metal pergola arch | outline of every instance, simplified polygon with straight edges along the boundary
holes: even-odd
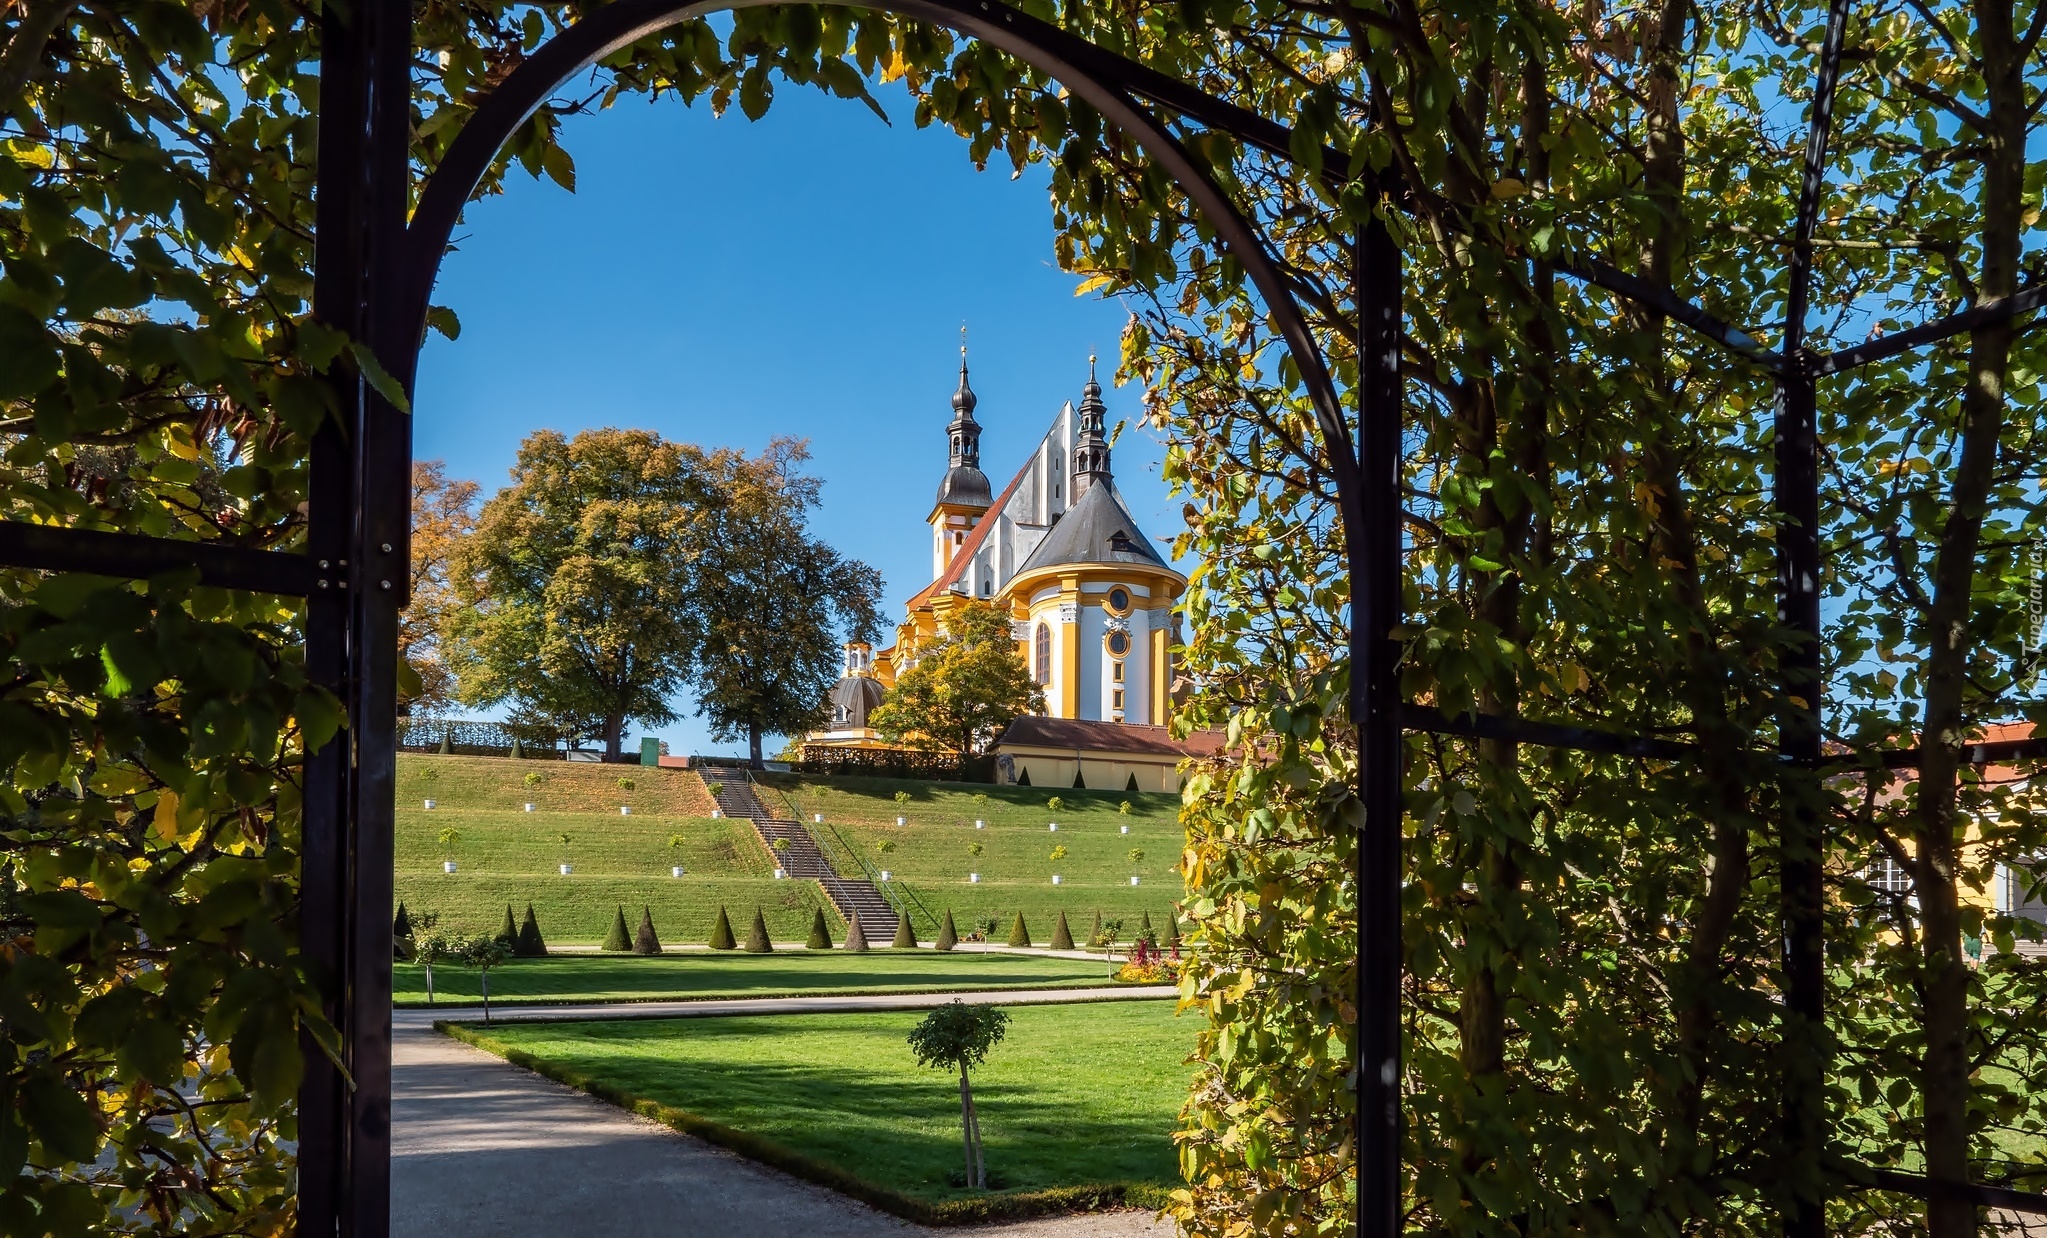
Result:
[[[406,601],[410,419],[360,381],[339,382],[340,414],[315,437],[306,549],[281,553],[0,520],[0,565],[134,578],[190,567],[209,585],[307,598],[308,668],[344,700],[348,732],[307,758],[302,945],[313,968],[336,979],[327,1010],[342,1032],[353,1088],[314,1051],[300,1105],[300,1232],[379,1238],[389,1226],[390,946],[397,613]],[[1400,1233],[1399,1068],[1401,733],[1410,730],[1672,760],[1694,755],[1692,744],[1509,717],[1455,716],[1398,700],[1396,627],[1400,621],[1401,252],[1383,224],[1367,224],[1352,240],[1361,368],[1355,433],[1306,322],[1253,225],[1200,169],[1151,106],[1290,161],[1289,129],[993,0],[898,0],[878,7],[986,41],[1055,78],[1132,136],[1178,183],[1245,267],[1301,369],[1336,479],[1353,595],[1351,711],[1359,729],[1363,844],[1359,849],[1358,1234],[1378,1238]],[[409,393],[434,276],[458,215],[504,141],[566,78],[631,42],[692,17],[769,0],[618,0],[547,41],[484,100],[426,184],[408,228],[411,14],[407,0],[367,0],[324,8],[314,312],[372,347]],[[1785,667],[1780,753],[1787,771],[1821,767],[1817,380],[2047,306],[2047,284],[1852,348],[1816,354],[1803,344],[1815,231],[1849,6],[1832,0],[1806,146],[1781,352],[1673,293],[1600,263],[1557,266],[1558,272],[1650,308],[1769,372],[1779,388],[1774,505],[1785,520],[1778,540],[1780,612],[1804,647]],[[1782,824],[1787,1038],[1824,1033],[1819,823],[1797,815]],[[1848,1165],[1846,1182],[1927,1197],[1961,1193],[1977,1204],[2047,1214],[2047,1196]],[[1787,1080],[1785,1118],[1789,1145],[1816,1168],[1825,1145],[1821,1058],[1804,1076]],[[1787,1234],[1823,1235],[1824,1190],[1787,1201]],[[2047,739],[1965,746],[1969,763],[2047,755]],[[1418,188],[1381,181],[1375,190],[1395,210]],[[1917,749],[1875,754],[1890,769],[1917,766]]]

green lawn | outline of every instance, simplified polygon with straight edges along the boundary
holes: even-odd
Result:
[[[1000,920],[998,940],[1005,939],[1010,921],[1021,909],[1037,945],[1048,941],[1057,912],[1065,910],[1077,938],[1083,936],[1095,913],[1125,920],[1126,941],[1144,914],[1162,931],[1172,903],[1184,895],[1176,866],[1184,843],[1177,795],[989,786],[860,778],[816,779],[770,774],[761,779],[806,824],[821,813],[825,827],[811,826],[830,842],[832,829],[876,868],[886,867],[937,915],[951,908],[963,933],[976,915]],[[1061,861],[1049,858],[1054,845],[1068,849]],[[1141,861],[1128,858],[1132,847],[1144,852]],[[911,796],[905,804],[893,799],[898,790]],[[895,845],[888,853],[877,848],[884,840]]]
[[[513,960],[492,971],[492,1001],[530,1002],[746,997],[816,993],[948,991],[976,988],[1081,987],[1110,983],[1111,963],[1026,955],[889,951],[860,954],[810,952],[797,948],[769,955],[706,953],[652,957],[605,955]],[[435,967],[435,993],[441,1001],[479,999],[478,972],[444,964]],[[400,1005],[425,1005],[424,971],[418,964],[398,964],[394,969],[394,1000]]]
[[[403,753],[399,756],[395,891],[411,912],[436,912],[444,931],[481,934],[500,926],[508,902],[519,916],[530,901],[550,943],[596,944],[621,904],[635,926],[641,906],[649,907],[665,943],[705,943],[721,904],[742,934],[757,905],[777,942],[804,940],[815,908],[825,907],[836,937],[845,929],[815,882],[772,879],[773,861],[747,822],[709,818],[712,800],[695,772],[654,768]],[[1065,910],[1077,938],[1083,938],[1096,913],[1124,920],[1126,941],[1146,914],[1160,930],[1182,888],[1173,868],[1183,843],[1176,796],[850,778],[812,779],[766,774],[760,790],[770,804],[809,824],[836,860],[839,840],[916,897],[931,916],[917,915],[919,935],[929,941],[947,908],[967,935],[976,916],[998,919],[997,941],[1021,909],[1036,944],[1048,943],[1058,911]],[[438,840],[451,827],[460,837],[451,847]],[[1068,848],[1061,861],[1049,859],[1054,845]],[[441,864],[452,857],[458,872],[446,875]],[[676,863],[688,871],[679,881],[669,874]]]
[[[487,1038],[626,1091],[768,1139],[912,1198],[935,1203],[975,1194],[949,1184],[947,1172],[963,1166],[957,1075],[917,1067],[904,1041],[919,1012],[497,1025]],[[1011,1008],[1008,1035],[973,1077],[989,1170],[1013,1193],[1120,1180],[1169,1187],[1179,1183],[1171,1133],[1189,1086],[1196,1019],[1175,1017],[1169,1000]]]

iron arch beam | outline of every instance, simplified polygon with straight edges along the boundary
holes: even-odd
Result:
[[[1127,84],[1107,80],[1094,70],[1108,54],[1065,32],[991,0],[893,0],[880,8],[943,26],[996,47],[1065,85],[1130,137],[1173,178],[1256,286],[1294,360],[1310,397],[1319,428],[1329,448],[1330,466],[1349,519],[1360,485],[1358,457],[1328,365],[1280,271],[1248,219],[1157,118],[1126,93]],[[500,83],[462,127],[443,161],[427,179],[407,233],[402,273],[395,294],[379,314],[390,328],[377,338],[410,343],[400,355],[384,359],[410,393],[433,283],[458,217],[504,143],[562,84],[603,57],[668,27],[711,13],[767,5],[772,0],[617,0],[551,38]],[[841,7],[855,7],[846,0],[826,0]]]

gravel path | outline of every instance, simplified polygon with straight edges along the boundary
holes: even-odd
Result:
[[[1131,1212],[1065,1217],[968,1229],[935,1230],[916,1226],[593,1099],[430,1031],[435,1015],[470,1018],[479,1012],[449,1007],[442,1011],[397,1011],[394,1016],[392,1231],[394,1238],[850,1238],[855,1236],[969,1234],[987,1238],[1171,1238],[1172,1228]],[[917,1008],[951,1000],[956,995],[906,995],[894,997],[761,999],[733,1002],[634,1003],[631,1016],[680,1015]],[[958,994],[970,1000],[1075,1001],[1086,990]],[[521,1017],[619,1017],[617,1007],[520,1008]],[[1159,995],[1110,990],[1118,998]]]
[[[1016,1005],[1125,1000],[1157,1000],[1177,995],[1176,986],[1161,986],[1048,989],[1011,989],[950,993],[870,994],[636,1002],[610,1002],[569,1005],[499,1005],[491,1008],[494,1021],[577,1021],[634,1018],[676,1018],[739,1015],[841,1012],[847,1011],[924,1009],[956,1001]],[[482,1005],[443,1005],[432,1007],[410,1007],[393,1011],[393,1029],[428,1029],[437,1018],[465,1022],[482,1022]]]

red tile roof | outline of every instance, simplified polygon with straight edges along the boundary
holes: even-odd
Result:
[[[1196,731],[1183,739],[1174,738],[1168,727],[1073,719],[1053,718],[1032,715],[1016,718],[997,741],[997,747],[1010,746],[1068,749],[1082,752],[1187,757],[1208,757],[1219,753],[1224,745],[1225,733],[1219,730]]]
[[[959,580],[967,564],[985,542],[990,530],[994,528],[1000,514],[1030,468],[1027,462],[974,525],[966,540],[953,555],[946,570],[936,580],[912,597],[905,605],[906,611],[913,612],[938,593],[949,591],[951,585]]]

